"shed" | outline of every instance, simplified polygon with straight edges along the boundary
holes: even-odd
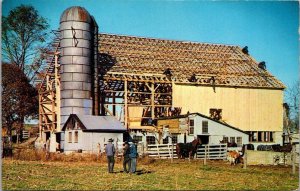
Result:
[[[107,142],[111,137],[114,141],[114,143],[116,146],[118,142],[123,142],[123,135],[126,131],[126,128],[113,116],[99,116],[85,115],[71,114],[64,125],[62,129],[61,140],[61,146],[65,153],[76,152],[97,153],[103,151]]]
[[[200,138],[203,144],[219,144],[223,140],[230,142],[234,142],[238,144],[238,146],[242,146],[242,144],[249,144],[249,135],[245,132],[238,128],[232,126],[224,122],[217,120],[211,118],[202,114],[198,113],[193,113],[189,114],[173,117],[169,117],[163,118],[158,119],[157,124],[157,128],[161,129],[165,127],[168,127],[171,134],[177,137],[177,142],[191,142],[195,138]]]

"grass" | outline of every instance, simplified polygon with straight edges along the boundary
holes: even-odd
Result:
[[[106,162],[102,160],[89,162],[85,161],[70,162],[46,161],[28,161],[9,159],[4,159],[2,169],[2,182],[4,190],[294,190],[298,188],[299,180],[298,178],[299,174],[291,175],[291,167],[279,166],[249,166],[244,170],[241,165],[230,166],[228,162],[222,161],[208,161],[207,166],[204,166],[202,161],[198,160],[189,162],[186,160],[176,160],[172,163],[168,160],[154,160],[145,158],[138,161],[138,174],[127,174],[122,172],[122,164],[119,159],[115,165],[115,173],[111,174],[107,173],[107,166]]]

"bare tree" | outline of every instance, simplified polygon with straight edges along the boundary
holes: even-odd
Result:
[[[285,127],[288,133],[289,133],[292,131],[297,131],[299,127],[299,95],[300,97],[299,90],[299,81],[298,81],[293,84],[289,86],[288,87],[285,92],[285,96],[286,106],[285,104],[286,112],[286,118]]]
[[[4,61],[17,65],[25,74],[28,78],[32,84],[37,74],[42,69],[42,65],[45,64],[45,51],[48,50],[44,47],[46,43],[47,31],[49,26],[45,18],[40,16],[35,8],[31,6],[26,5],[22,5],[10,11],[8,17],[2,16],[2,49]]]

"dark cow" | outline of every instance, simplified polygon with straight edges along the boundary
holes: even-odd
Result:
[[[198,139],[194,139],[192,142],[188,143],[184,144],[186,143],[177,143],[176,146],[176,152],[178,156],[179,159],[186,158],[188,157],[189,158],[193,157],[197,151],[198,145],[202,144],[201,143],[201,141],[198,137]]]

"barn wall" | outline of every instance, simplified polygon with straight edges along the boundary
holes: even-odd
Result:
[[[104,145],[107,144],[108,139],[112,138],[114,140],[114,144],[116,147],[116,142],[123,142],[123,133],[115,133],[85,132],[80,131],[82,130],[77,130],[79,132],[78,137],[78,143],[74,143],[74,132],[75,130],[71,130],[73,133],[72,143],[68,143],[69,138],[68,140],[69,132],[71,131],[65,131],[65,135],[64,150],[65,153],[75,152],[79,150],[77,149],[82,149],[82,152],[91,152],[98,153],[99,149],[98,143],[100,143],[100,148],[102,153],[104,150]]]
[[[198,135],[209,135],[209,144],[220,144],[220,141],[223,140],[223,136],[230,137],[236,137],[242,137],[242,141],[244,145],[245,144],[249,143],[249,139],[248,135],[244,133],[221,124],[203,117],[196,115],[194,117],[190,117],[190,119],[194,119],[194,126],[195,124],[194,131],[194,135],[191,135],[187,136],[187,142],[190,142],[194,140],[194,136],[195,137]],[[203,133],[202,130],[202,121],[208,121],[208,133]]]
[[[193,112],[198,112],[203,114],[209,116],[209,110],[212,108],[222,109],[222,119],[227,123],[235,127],[237,127],[245,131],[282,131],[283,123],[283,90],[259,89],[236,88],[216,87],[215,89],[215,93],[212,87],[195,86],[179,85],[173,84],[173,107],[182,107],[182,113]]]

